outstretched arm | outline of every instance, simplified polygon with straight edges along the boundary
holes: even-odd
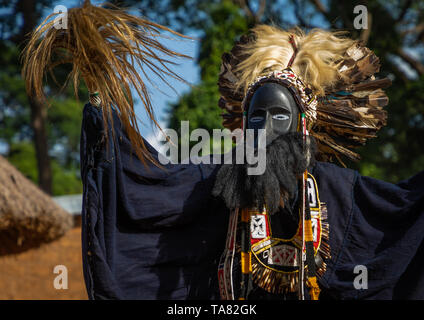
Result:
[[[100,109],[88,104],[84,109],[83,125],[81,137],[81,166],[84,188],[82,222],[82,230],[84,270],[89,298],[172,299],[200,298],[209,299],[218,293],[217,288],[210,287],[210,283],[216,285],[216,262],[224,245],[227,226],[228,213],[223,204],[213,199],[211,195],[216,168],[212,165],[178,165],[166,165],[162,169],[151,163],[146,166],[134,155],[130,142],[115,112],[113,124],[116,138],[104,139],[102,114]],[[157,152],[145,141],[147,149],[153,158],[157,160]]]
[[[321,200],[327,203],[330,232],[331,259],[323,279],[323,285],[333,297],[349,299],[424,299],[424,272],[422,268],[424,253],[424,171],[398,184],[393,184],[360,175],[356,172],[329,164],[320,164],[315,171],[317,175]]]

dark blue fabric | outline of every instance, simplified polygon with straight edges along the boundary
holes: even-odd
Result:
[[[332,256],[326,273],[321,281],[322,285],[328,289],[326,293],[340,299],[424,299],[424,171],[396,185],[377,180],[369,177],[360,176],[357,172],[326,163],[319,163],[313,173],[316,177],[321,201],[327,202],[330,228],[330,244]],[[353,285],[354,278],[358,275],[353,272],[356,265],[366,266],[368,273],[368,290],[356,290]]]
[[[218,165],[169,165],[163,170],[151,164],[146,168],[131,151],[130,143],[121,128],[118,118],[114,119],[115,139],[105,141],[101,110],[86,104],[84,111],[81,139],[81,169],[84,187],[82,218],[82,242],[84,274],[89,298],[94,299],[218,299],[217,264],[225,243],[229,212],[221,201],[212,197],[211,192]],[[318,184],[321,201],[327,202],[330,227],[330,243],[333,257],[328,262],[328,269],[321,281],[323,297],[346,299],[358,298],[379,299],[401,298],[405,299],[424,298],[423,257],[424,215],[422,207],[424,196],[423,173],[396,185],[361,176],[356,172],[325,163],[317,163],[313,171]],[[357,264],[366,265],[369,277],[368,290],[357,290],[353,288],[354,268]],[[150,153],[157,159],[157,152],[148,144]]]

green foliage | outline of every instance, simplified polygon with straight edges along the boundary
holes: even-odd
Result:
[[[20,74],[19,49],[12,43],[4,40],[0,45],[0,60],[5,67],[0,69],[0,142],[7,145],[9,152],[4,156],[26,176],[35,183],[37,183],[37,165],[35,151],[32,142],[33,132],[30,123],[30,110],[23,80]],[[82,116],[82,105],[73,98],[67,98],[63,96],[72,97],[72,87],[65,94],[59,94],[58,88],[51,86],[49,90],[57,95],[51,101],[51,107],[48,113],[48,143],[52,160],[53,190],[54,195],[58,195],[81,192],[82,185],[79,175],[79,141]]]
[[[38,178],[37,171],[36,156],[34,147],[31,142],[20,142],[11,145],[7,158],[9,162],[15,166],[22,174],[35,183],[37,183]],[[82,185],[78,167],[72,167],[66,168],[56,160],[52,160],[53,182],[53,195],[77,194],[82,192]]]
[[[7,36],[3,32],[0,40],[0,90],[0,142],[9,151],[4,156],[26,176],[36,184],[38,181],[37,166],[35,150],[32,143],[33,133],[31,126],[31,114],[24,82],[21,76],[20,48],[12,39],[15,34],[11,33]],[[82,105],[72,98],[73,92],[71,87],[62,93],[50,78],[46,88],[49,92],[49,96],[53,96],[50,102],[52,106],[49,111],[47,128],[48,132],[48,143],[50,150],[53,181],[53,194],[58,195],[70,193],[79,193],[82,189],[82,184],[79,175],[79,141],[82,116]],[[8,23],[14,23],[16,19],[11,19],[0,15],[0,23],[2,23],[2,30],[15,31]],[[58,71],[56,75],[59,83],[63,83],[66,73],[64,69]],[[80,88],[81,96],[86,96],[86,91]]]
[[[410,81],[404,85],[399,81],[395,81],[391,88],[387,91],[390,101],[387,108],[388,114],[388,125],[382,129],[377,138],[368,142],[366,146],[360,149],[360,154],[363,156],[361,162],[352,167],[359,169],[362,174],[392,182],[397,182],[423,170],[424,166],[424,158],[422,137],[424,136],[424,75],[415,81]]]
[[[197,128],[204,128],[210,130],[210,134],[212,129],[222,127],[220,116],[221,110],[216,107],[220,94],[209,82],[203,82],[197,86],[189,93],[182,96],[178,103],[171,108],[172,116],[170,122],[170,127],[178,130],[180,126],[180,121],[187,120],[190,122],[190,131]]]
[[[79,148],[81,129],[83,104],[77,101],[73,98],[59,98],[53,100],[48,111],[48,128],[49,144],[53,147],[58,145],[60,152],[55,154],[60,163],[67,168],[74,168],[78,167],[79,159]],[[69,94],[68,97],[72,97]]]
[[[12,42],[4,41],[0,43],[0,64],[3,66],[0,69],[0,141],[4,143],[9,144],[16,140],[21,140],[28,139],[32,136],[32,131],[30,127],[30,115],[25,87],[24,83],[20,75],[19,53],[18,49]]]
[[[257,22],[274,23],[286,28],[296,24],[306,28],[319,27],[348,30],[354,38],[359,37],[363,31],[353,29],[354,7],[359,3],[353,0],[341,1],[331,0],[324,2],[327,12],[321,13],[314,5],[314,1],[298,0],[286,0],[266,1],[263,15],[255,20],[247,14],[246,8],[239,7],[244,3],[248,3],[250,8],[257,8],[262,1],[252,0],[241,1],[221,0],[200,1],[196,0],[112,0],[111,2],[141,10],[141,14],[156,22],[164,24],[183,32],[190,32],[201,39],[197,61],[200,68],[201,81],[189,92],[183,95],[179,101],[169,107],[169,127],[179,130],[181,120],[190,120],[190,130],[203,127],[211,133],[214,128],[222,128],[220,115],[222,111],[218,106],[219,95],[217,83],[222,53],[231,49],[235,40]],[[401,65],[411,66],[399,57],[399,50],[407,48],[415,51],[419,63],[424,64],[423,33],[405,32],[413,29],[424,21],[424,1],[370,0],[365,3],[372,18],[371,32],[367,44],[381,58],[381,76],[391,76],[394,80],[392,87],[387,90],[390,101],[388,108],[388,125],[379,132],[378,138],[370,140],[367,145],[359,149],[362,159],[359,163],[348,163],[349,167],[359,170],[361,174],[392,182],[396,182],[424,169],[424,156],[422,150],[422,137],[424,133],[424,75],[414,77],[404,72]],[[0,44],[0,129],[0,142],[9,145],[8,159],[35,183],[37,178],[35,155],[31,142],[30,112],[23,82],[20,75],[19,50],[17,43],[21,43],[24,32],[23,24],[12,14],[0,14],[1,33]],[[79,179],[79,139],[83,104],[72,98],[72,87],[61,93],[49,79],[48,96],[54,96],[48,114],[48,140],[52,160],[54,194],[76,193],[81,191],[81,183]],[[13,11],[22,0],[0,1],[0,5]],[[40,17],[42,7],[51,5],[51,0],[40,0],[35,7]],[[63,83],[66,68],[56,74],[59,83]],[[88,93],[80,88],[81,98]],[[399,19],[404,11],[404,19]]]
[[[53,195],[57,196],[60,195],[74,194],[78,194],[82,193],[83,189],[81,178],[79,172],[79,167],[75,167],[65,168],[57,162],[57,160],[52,161],[53,181]]]
[[[358,149],[362,159],[357,163],[349,163],[349,167],[359,170],[360,174],[395,183],[407,178],[424,169],[424,162],[423,145],[421,139],[424,133],[424,74],[420,77],[415,77],[405,72],[405,68],[415,71],[408,62],[398,56],[400,51],[408,48],[418,54],[417,62],[423,64],[424,44],[412,33],[403,33],[407,29],[413,30],[424,19],[424,1],[409,2],[410,8],[406,11],[408,1],[391,1],[373,0],[367,2],[368,11],[371,15],[371,32],[367,44],[381,60],[380,77],[391,76],[394,80],[392,86],[386,90],[389,100],[389,104],[386,108],[388,115],[388,123],[378,134],[377,138],[369,140],[365,146]],[[330,1],[330,16],[335,26],[349,31],[353,37],[358,38],[363,30],[355,30],[351,22],[355,17],[352,9],[359,3],[353,1]],[[404,11],[404,19],[400,17]]]
[[[204,10],[209,15],[209,23],[206,24],[199,52],[198,61],[201,71],[201,79],[204,81],[214,81],[216,90],[217,90],[216,82],[217,82],[220,69],[221,57],[224,52],[230,51],[233,46],[234,42],[239,36],[247,31],[249,27],[246,19],[241,13],[241,9],[229,1],[223,1],[219,4],[214,4]]]
[[[38,179],[37,170],[36,158],[34,146],[31,142],[21,142],[11,145],[10,147],[7,159],[12,164],[25,176],[36,184]]]
[[[233,44],[237,37],[248,31],[248,24],[246,19],[241,13],[239,8],[229,1],[223,1],[218,4],[214,3],[209,6],[203,8],[204,12],[208,17],[205,23],[204,35],[202,36],[198,59],[198,63],[201,69],[201,82],[188,93],[182,96],[178,103],[171,106],[169,111],[171,116],[169,122],[169,127],[179,131],[180,127],[180,121],[189,121],[189,125],[190,131],[197,128],[205,128],[212,136],[212,130],[222,128],[222,120],[220,115],[223,111],[218,106],[218,101],[220,97],[217,84],[220,69],[221,57],[224,52],[231,50]],[[211,141],[211,150],[215,143]]]

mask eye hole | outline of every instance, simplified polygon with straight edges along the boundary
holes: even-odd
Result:
[[[276,114],[272,116],[273,119],[282,121],[283,120],[288,120],[289,118],[289,116],[284,114]]]
[[[250,118],[250,122],[254,123],[263,121],[264,119],[264,117],[262,116],[254,116]]]

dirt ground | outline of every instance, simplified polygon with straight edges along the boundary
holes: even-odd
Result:
[[[67,232],[63,237],[49,244],[45,244],[38,248],[29,250],[20,254],[4,256],[0,257],[0,299],[4,300],[17,299],[28,300],[26,299],[42,300],[46,299],[53,300],[64,300],[62,299],[76,300],[87,299],[82,270],[81,245],[81,231],[80,227],[76,227]],[[66,266],[68,275],[68,289],[55,289],[54,285],[54,281],[57,276],[53,271],[56,265],[62,265]]]

